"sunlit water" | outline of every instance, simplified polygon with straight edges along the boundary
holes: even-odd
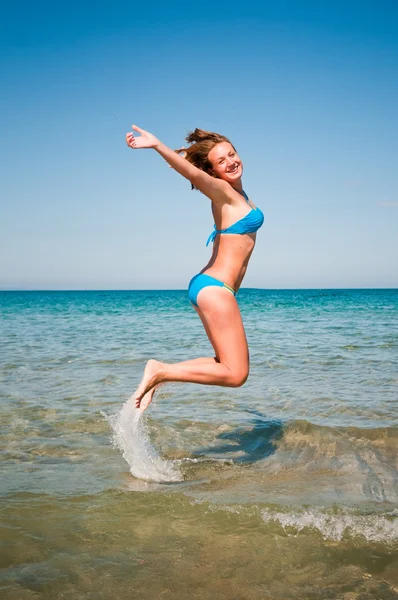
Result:
[[[5,599],[30,598],[188,598],[219,599],[334,598],[352,599],[398,598],[398,290],[280,291],[243,290],[238,297],[250,346],[252,374],[243,388],[232,389],[174,383],[160,388],[150,409],[143,416],[129,399],[141,377],[146,360],[152,357],[171,362],[213,354],[201,325],[184,292],[63,292],[1,293],[0,389],[2,402],[1,449],[2,538],[0,596]]]

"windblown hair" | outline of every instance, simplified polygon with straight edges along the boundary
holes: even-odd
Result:
[[[208,158],[209,153],[215,145],[221,142],[226,142],[231,143],[228,138],[220,134],[214,132],[210,132],[197,128],[186,136],[186,141],[191,144],[189,147],[176,150],[176,152],[183,155],[193,165],[207,173],[213,176],[211,172],[212,166]],[[196,189],[192,184],[191,183],[192,189]]]

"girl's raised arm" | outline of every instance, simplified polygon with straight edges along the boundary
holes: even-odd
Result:
[[[220,179],[216,179],[195,166],[161,142],[152,134],[134,125],[133,124],[132,129],[140,134],[139,138],[131,132],[126,134],[126,142],[128,146],[134,149],[142,149],[151,148],[156,150],[168,163],[176,171],[191,182],[194,187],[198,189],[212,200],[216,202],[223,201],[228,197],[231,187],[228,183]]]

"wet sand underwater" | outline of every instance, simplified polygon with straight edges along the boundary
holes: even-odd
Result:
[[[0,292],[3,341],[0,352],[2,541],[0,588],[1,599],[131,598],[263,599],[398,599],[398,360],[398,290],[330,290],[278,291],[242,290],[239,299],[251,351],[251,373],[248,382],[238,390],[176,383],[159,388],[152,407],[142,417],[127,399],[139,381],[146,360],[153,357],[171,362],[211,353],[210,347],[184,292]]]

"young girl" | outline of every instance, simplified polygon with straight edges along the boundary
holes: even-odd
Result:
[[[210,260],[200,273],[193,277],[188,288],[189,298],[201,320],[215,353],[215,357],[203,357],[172,364],[149,360],[145,368],[142,380],[135,393],[135,407],[145,410],[151,403],[155,389],[160,383],[175,381],[234,387],[242,386],[247,379],[249,371],[249,355],[246,337],[238,305],[235,296],[244,277],[256,240],[256,232],[264,222],[263,212],[252,204],[242,187],[243,164],[234,147],[226,137],[219,134],[196,129],[185,138],[191,145],[176,152],[166,146],[153,135],[134,125],[132,129],[140,134],[126,133],[126,144],[133,149],[152,148],[166,160],[171,167],[192,183],[192,189],[198,189],[210,199],[215,224],[207,242],[213,241],[213,251]]]

